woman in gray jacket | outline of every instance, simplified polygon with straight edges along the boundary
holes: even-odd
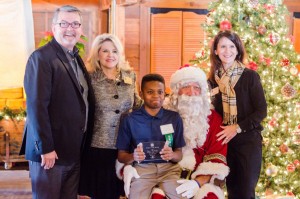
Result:
[[[136,76],[123,57],[123,48],[118,38],[111,34],[103,34],[96,37],[93,42],[91,52],[87,62],[87,68],[90,73],[92,85],[95,95],[95,115],[93,135],[88,139],[83,158],[79,194],[89,196],[96,199],[118,199],[123,192],[123,182],[116,177],[115,164],[117,157],[116,141],[120,118],[121,114],[134,108],[138,108],[143,103],[136,91]]]

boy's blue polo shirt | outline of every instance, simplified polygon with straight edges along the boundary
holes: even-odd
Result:
[[[185,146],[185,142],[183,136],[183,124],[182,120],[180,116],[177,112],[172,111],[161,108],[156,116],[152,116],[148,114],[143,105],[141,108],[128,114],[123,117],[120,124],[118,136],[116,146],[118,150],[128,151],[129,153],[133,153],[135,149],[140,142],[161,141],[166,141],[165,137],[162,133],[160,127],[161,125],[172,124],[174,130],[173,137],[173,150],[177,148],[181,148]]]

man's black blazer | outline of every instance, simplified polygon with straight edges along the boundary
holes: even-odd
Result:
[[[27,62],[24,80],[24,86],[26,94],[27,113],[27,117],[20,154],[24,154],[27,160],[41,162],[41,154],[45,154],[55,150],[58,156],[56,164],[65,165],[79,161],[82,146],[88,134],[92,132],[93,125],[94,105],[94,96],[89,76],[82,60],[78,55],[77,60],[84,74],[89,87],[88,98],[89,103],[88,124],[87,132],[84,132],[86,109],[84,101],[80,91],[79,85],[74,72],[61,46],[60,46],[55,39],[32,53]]]

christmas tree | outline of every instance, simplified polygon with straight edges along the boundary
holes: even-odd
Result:
[[[281,0],[219,0],[209,4],[209,13],[206,18],[206,23],[202,25],[205,31],[206,38],[203,44],[204,47],[197,52],[192,62],[202,67],[207,71],[209,68],[209,50],[210,44],[214,36],[221,30],[231,30],[237,33],[242,39],[246,49],[247,55],[247,67],[257,71],[260,75],[267,101],[268,107],[268,117],[263,121],[264,129],[262,133],[263,137],[263,159],[261,176],[256,190],[258,198],[279,198],[283,196],[290,196],[290,198],[300,198],[300,102],[299,98],[300,84],[300,74],[296,66],[300,61],[300,56],[295,51],[293,45],[293,36],[289,35],[289,31],[286,18],[289,13],[287,9]]]

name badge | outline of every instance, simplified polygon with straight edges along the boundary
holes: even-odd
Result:
[[[163,135],[170,134],[174,133],[174,130],[172,124],[164,124],[166,125],[161,125],[160,128]]]
[[[219,93],[219,87],[215,87],[217,88],[212,89],[210,93],[211,93],[211,96],[213,96]]]
[[[132,82],[132,79],[129,77],[124,77],[124,81],[126,84],[130,84],[131,86]]]

